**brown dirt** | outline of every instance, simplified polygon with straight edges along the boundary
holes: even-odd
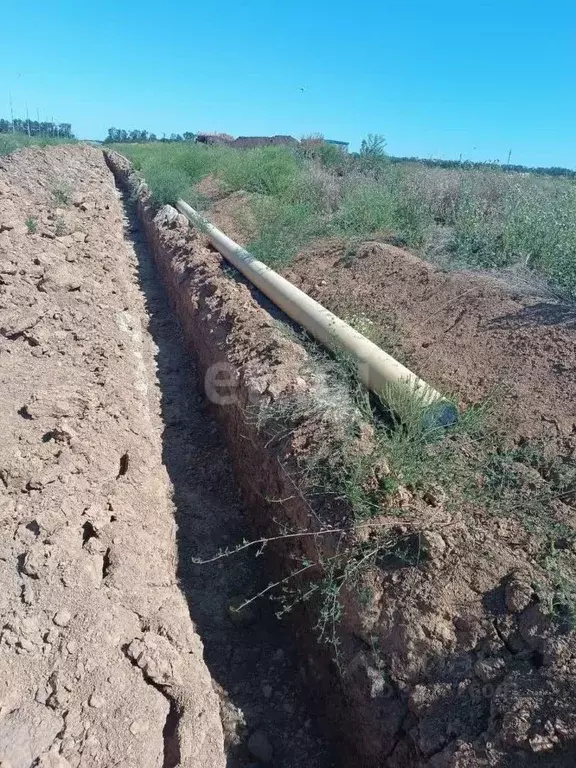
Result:
[[[168,479],[161,460],[161,420],[154,361],[156,348],[146,329],[144,301],[135,281],[135,253],[124,237],[122,208],[100,153],[89,148],[28,150],[3,161],[0,171],[2,268],[0,354],[3,395],[0,414],[5,439],[0,450],[2,505],[2,591],[0,755],[5,765],[88,766],[220,766],[225,764],[218,700],[202,658],[202,645],[189,617],[185,600],[176,583],[174,521]],[[70,189],[69,205],[54,199],[55,187]],[[28,234],[24,221],[31,215],[37,220],[38,233]]]
[[[154,361],[155,345],[146,330],[144,302],[135,279],[136,254],[124,238],[122,207],[100,153],[90,148],[27,150],[2,161],[0,169],[1,232],[0,361],[3,394],[0,411],[4,439],[0,451],[2,510],[2,628],[0,636],[0,758],[13,768],[28,766],[223,766],[225,762],[218,699],[202,657],[202,645],[189,617],[186,602],[176,583],[174,521],[168,479],[161,460],[161,420]],[[70,190],[70,203],[58,202],[51,193],[57,187]],[[37,234],[27,234],[26,218],[37,219]]]
[[[312,629],[318,617],[312,605],[306,605],[293,624],[307,663],[307,687],[317,695],[318,707],[332,720],[332,733],[341,743],[341,764],[377,768],[487,768],[491,766],[571,766],[576,759],[576,639],[573,633],[551,621],[536,591],[542,573],[531,536],[516,521],[451,509],[433,500],[420,505],[408,495],[406,511],[400,521],[379,520],[420,552],[416,565],[387,561],[363,574],[360,588],[343,591],[344,616],[336,631],[342,646],[338,665],[329,649],[316,642]],[[223,428],[247,509],[257,531],[269,534],[300,530],[312,535],[280,543],[268,563],[279,574],[288,574],[303,557],[317,563],[348,543],[338,536],[316,534],[350,514],[341,501],[320,495],[312,500],[302,493],[296,454],[313,453],[338,432],[339,415],[300,424],[276,441],[258,429],[254,416],[262,406],[282,409],[289,401],[318,391],[305,351],[277,327],[271,306],[239,279],[173,209],[166,207],[156,215],[144,190],[139,197],[139,210],[168,291],[182,325],[184,335],[210,390],[214,366],[226,366],[227,383],[217,391],[231,398],[214,408]],[[445,282],[447,297],[435,296],[437,315],[451,317],[454,331],[443,325],[430,338],[448,365],[451,341],[466,324],[465,312],[450,316],[451,280],[398,250],[383,249],[390,255],[390,274],[402,269],[400,258],[406,259],[422,282],[413,300],[425,302],[432,275]],[[377,302],[384,280],[372,291],[374,261],[366,283],[349,277],[333,295],[336,302],[346,292],[365,291]],[[317,297],[332,295],[318,264],[306,262],[316,278],[300,277],[301,285],[311,285]],[[460,364],[468,398],[479,398],[481,385],[475,372]],[[542,434],[544,420],[532,429],[528,412],[519,408],[518,434]],[[471,280],[466,285],[479,308],[489,289]],[[408,317],[408,289],[399,278],[395,286],[398,301]],[[572,427],[561,422],[553,437],[570,446]],[[111,161],[124,183],[129,183],[129,166],[117,156]],[[529,394],[512,375],[511,381],[525,410]],[[323,251],[316,256],[332,269],[340,254]],[[570,328],[544,329],[565,339],[572,338]],[[535,389],[540,414],[544,415],[546,394]],[[529,339],[531,332],[524,329],[508,339]],[[365,312],[367,305],[359,302],[350,309]],[[505,369],[506,357],[499,355],[499,371]],[[364,588],[369,590],[369,600],[361,600]],[[544,387],[544,376],[532,381]],[[550,351],[556,361],[563,354]]]
[[[339,238],[318,243],[303,250],[284,274],[291,281],[340,316],[368,320],[377,342],[441,391],[458,394],[462,404],[476,403],[493,394],[498,398],[500,411],[515,439],[547,438],[553,440],[562,455],[576,452],[576,304],[555,300],[518,278],[498,279],[494,276],[470,271],[447,272],[396,246],[376,241],[362,243],[351,258],[346,255],[347,248]],[[211,197],[210,219],[243,246],[256,234],[249,212],[249,194]]]
[[[172,483],[177,530],[178,560],[177,577],[189,603],[189,610],[204,644],[204,657],[222,699],[222,717],[227,753],[227,768],[255,766],[249,747],[253,738],[268,744],[272,752],[271,765],[286,768],[330,768],[332,764],[329,747],[319,736],[310,715],[303,665],[292,647],[286,625],[275,618],[275,604],[260,600],[237,614],[232,608],[240,602],[255,595],[270,582],[264,563],[251,552],[207,564],[195,564],[192,558],[208,558],[251,537],[252,531],[234,479],[228,450],[201,394],[194,358],[186,355],[185,340],[171,309],[136,217],[130,217],[139,263],[139,274],[150,319],[148,327],[158,349],[156,357],[158,381],[162,391],[163,459]]]
[[[219,433],[195,388],[194,371],[186,360],[179,333],[134,220],[128,221],[111,174],[99,150],[80,146],[24,150],[0,162],[0,376],[2,383],[0,469],[0,585],[0,764],[9,768],[32,767],[214,768],[249,764],[249,739],[274,752],[272,765],[328,767],[330,763],[308,717],[297,664],[279,626],[268,615],[239,623],[229,607],[235,597],[257,587],[263,574],[253,567],[193,566],[190,555],[210,552],[243,534],[243,510]],[[25,221],[33,216],[37,233],[29,233]]]
[[[194,186],[194,190],[202,197],[208,201],[213,202],[223,198],[227,197],[227,192],[223,189],[219,180],[214,175],[208,175]]]
[[[225,192],[213,177],[209,176],[196,185],[195,189],[204,196],[209,203],[209,217],[211,221],[236,242],[244,246],[257,236],[257,225],[251,209],[251,203],[256,197],[255,193],[246,192],[241,190],[232,194]]]
[[[336,241],[308,249],[296,260],[286,276],[298,286],[334,311],[346,315],[365,314],[380,331],[385,348],[392,341],[392,353],[400,357],[420,375],[442,391],[456,392],[464,403],[478,402],[494,392],[498,392],[499,410],[507,420],[516,439],[541,437],[553,439],[562,453],[571,454],[576,448],[576,306],[525,295],[523,285],[514,291],[501,286],[492,278],[468,272],[445,272],[396,247],[377,242],[363,243],[347,267],[342,244]]]
[[[240,190],[236,192],[230,193],[225,190],[220,182],[214,176],[207,176],[194,186],[194,190],[210,207],[210,219],[230,237],[240,244],[244,245],[251,239],[256,236],[257,226],[251,210],[251,203],[257,195]]]

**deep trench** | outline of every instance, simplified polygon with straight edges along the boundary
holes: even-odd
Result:
[[[177,576],[188,603],[190,614],[203,641],[205,661],[214,680],[224,689],[231,704],[243,713],[247,728],[239,727],[240,739],[228,747],[227,768],[256,767],[263,765],[248,751],[247,740],[256,731],[263,731],[273,749],[273,759],[267,765],[285,768],[330,768],[335,765],[335,758],[312,710],[305,668],[294,651],[289,625],[276,617],[277,604],[264,597],[237,613],[230,608],[239,602],[255,595],[269,583],[262,558],[255,557],[253,553],[232,555],[210,564],[196,564],[192,558],[209,558],[220,550],[231,548],[252,536],[233,474],[227,448],[199,386],[192,353],[186,350],[182,334],[163,287],[134,206],[119,189],[125,210],[125,236],[132,244],[138,260],[138,280],[145,299],[148,316],[148,330],[156,345],[157,380],[161,396],[163,460],[172,483],[177,529],[178,565]],[[235,718],[234,709],[227,707],[228,714],[223,720]]]

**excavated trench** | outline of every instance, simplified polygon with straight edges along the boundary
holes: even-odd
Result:
[[[493,515],[441,503],[433,493],[418,499],[406,489],[398,489],[395,512],[383,511],[361,530],[347,527],[354,514],[344,497],[321,490],[311,499],[302,488],[302,458],[313,457],[338,441],[350,410],[344,398],[334,403],[303,346],[279,327],[262,296],[230,269],[201,232],[169,206],[157,211],[148,191],[123,157],[112,153],[106,159],[121,186],[137,201],[138,215],[189,352],[229,450],[222,464],[202,461],[200,470],[217,493],[202,496],[208,513],[205,519],[193,507],[196,458],[206,449],[212,462],[224,450],[216,433],[202,428],[202,441],[192,449],[185,436],[196,428],[198,412],[178,393],[186,389],[182,371],[174,372],[174,335],[171,331],[163,376],[167,425],[164,456],[175,486],[180,519],[180,575],[188,590],[200,598],[190,608],[204,636],[208,665],[239,705],[256,716],[248,727],[275,727],[273,718],[263,725],[276,683],[274,663],[253,687],[248,678],[261,664],[282,658],[286,650],[275,650],[273,637],[288,636],[288,628],[274,623],[266,603],[254,602],[234,618],[245,644],[232,648],[221,623],[231,605],[258,593],[268,582],[251,555],[220,558],[209,566],[191,564],[190,556],[205,558],[253,537],[280,537],[265,549],[267,572],[309,595],[311,581],[292,579],[295,568],[303,565],[329,595],[329,613],[321,616],[326,604],[313,599],[298,607],[289,626],[301,661],[301,692],[312,695],[338,748],[337,764],[379,768],[478,768],[486,766],[571,766],[576,753],[576,716],[574,708],[576,637],[559,630],[536,591],[540,573],[533,543],[517,521],[509,519],[504,527]],[[283,765],[312,765],[315,738],[308,742],[307,755],[293,756],[304,732],[290,730]],[[354,451],[369,455],[374,431],[360,423]],[[322,413],[312,410],[295,422],[285,421],[295,403],[320,404]],[[276,432],[262,429],[260,415],[273,413],[285,427]],[[245,505],[227,496],[232,468]],[[360,572],[363,555],[374,544],[378,559]],[[278,728],[291,728],[294,701],[277,702],[290,715]],[[393,556],[406,545],[418,554],[416,560]],[[391,549],[381,556],[382,531],[388,531]],[[329,626],[329,643],[319,643],[317,630]],[[355,578],[339,581],[349,567]],[[259,686],[266,701],[255,705]],[[330,758],[318,747],[320,764]],[[155,327],[154,297],[148,297]],[[286,677],[295,677],[293,661]],[[329,567],[336,562],[342,573]]]
[[[555,625],[539,596],[537,550],[518,521],[444,505],[436,492],[418,499],[404,487],[393,496],[401,514],[386,507],[362,529],[348,525],[354,516],[346,497],[321,489],[309,495],[302,476],[305,461],[336,445],[351,414],[350,395],[335,389],[312,364],[307,350],[278,323],[272,308],[209,247],[205,236],[169,207],[158,210],[125,159],[80,146],[25,151],[0,162],[0,371],[3,387],[0,415],[6,439],[0,447],[0,612],[0,761],[16,768],[166,768],[277,767],[456,768],[573,766],[576,755],[576,635]],[[316,597],[297,606],[287,618],[275,616],[282,603],[255,598],[273,579],[308,593],[312,585],[326,586],[332,613]],[[354,422],[359,428],[352,449],[356,455],[369,456],[374,436],[371,424]],[[394,545],[411,542],[419,558],[408,562],[381,548],[383,530]],[[268,545],[216,556],[258,536],[278,538]],[[558,513],[571,515],[573,496],[555,500]],[[290,410],[305,403],[304,416],[291,421]],[[329,627],[329,643],[318,642],[318,628]],[[301,566],[313,580],[290,577]],[[360,572],[367,551],[378,555]]]
[[[311,711],[305,669],[294,650],[287,625],[276,618],[274,604],[262,598],[237,613],[234,608],[266,587],[268,583],[264,561],[253,553],[233,555],[213,563],[199,564],[194,560],[210,559],[217,552],[235,547],[241,540],[249,540],[254,535],[236,485],[230,455],[199,386],[198,374],[160,279],[133,204],[120,189],[127,214],[125,225],[126,237],[133,245],[138,258],[138,276],[149,317],[148,329],[157,347],[156,363],[163,422],[162,457],[172,483],[177,527],[178,566],[177,576],[188,603],[191,616],[204,644],[204,660],[220,690],[222,718],[230,768],[262,763],[290,768],[328,768],[333,765],[328,745],[318,731]],[[165,768],[178,763],[166,761]]]
[[[169,303],[132,205],[122,197],[100,151],[81,146],[26,150],[0,160],[0,424],[0,704],[0,764],[16,768],[105,768],[212,768],[256,766],[331,768],[334,755],[317,729],[309,702],[309,682],[285,624],[276,619],[273,604],[260,600],[239,614],[234,608],[267,585],[263,559],[246,554],[203,565],[193,563],[252,535],[232,471],[231,459],[200,387],[202,383]]]

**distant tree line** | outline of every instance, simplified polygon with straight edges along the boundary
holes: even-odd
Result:
[[[300,142],[290,137],[283,136],[271,137],[241,137],[235,140],[227,134],[212,134],[188,132],[158,136],[154,133],[143,130],[127,130],[110,127],[104,143],[127,143],[200,141],[209,144],[226,144],[231,146],[244,147],[278,143],[287,144],[299,144],[306,149],[312,147],[316,153],[325,152],[336,149],[319,134],[307,137]],[[487,170],[496,169],[514,173],[522,173],[571,178],[576,178],[576,170],[559,167],[531,167],[513,164],[502,164],[497,161],[477,162],[466,160],[451,160],[411,157],[396,157],[385,154],[386,141],[382,135],[370,134],[362,142],[360,153],[351,153],[350,157],[357,157],[364,165],[386,160],[392,163],[418,163],[426,166],[450,169],[468,169]],[[334,158],[338,165],[343,162],[342,152],[339,149]]]
[[[536,175],[558,176],[570,178],[576,178],[576,171],[570,169],[559,167],[530,167],[521,165],[507,164],[501,164],[497,162],[479,162],[455,160],[431,159],[426,159],[414,157],[394,157],[390,156],[389,159],[392,163],[417,163],[432,167],[439,167],[449,169],[459,168],[468,169],[498,169],[510,172],[538,174]]]
[[[155,133],[136,129],[131,130],[119,129],[112,127],[108,129],[108,134],[104,143],[137,143],[154,142],[158,141],[163,142],[171,142],[194,141],[196,134],[192,132],[185,132],[182,134],[171,133],[169,137],[164,134],[159,138]]]
[[[10,120],[0,118],[0,133],[9,133],[13,132],[33,136],[56,137],[70,139],[74,138],[71,124],[67,123],[59,123],[26,119],[18,119]]]

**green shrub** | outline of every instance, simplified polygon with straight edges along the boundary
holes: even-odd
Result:
[[[221,161],[221,157],[227,150],[223,147],[213,147],[187,142],[175,143],[150,142],[145,144],[131,144],[113,145],[112,148],[129,158],[137,170],[144,170],[149,163],[158,161],[185,172],[191,184],[196,183],[206,176],[216,171]]]
[[[325,226],[322,218],[317,215],[311,206],[305,203],[292,203],[269,197],[261,197],[254,201],[252,207],[259,234],[257,238],[249,244],[250,251],[258,258],[275,268],[286,266],[304,245],[315,237],[322,235],[325,231]]]
[[[378,231],[392,229],[394,225],[394,199],[387,188],[367,182],[351,188],[345,195],[340,209],[333,220],[337,229],[347,234],[361,235],[368,234]]]
[[[558,286],[576,295],[576,186],[571,182],[543,183],[531,185],[523,189],[520,198],[509,212],[503,231],[502,247],[512,264],[518,261],[540,272]]]
[[[342,195],[342,184],[340,178],[330,170],[316,163],[311,163],[306,165],[294,179],[292,183],[284,192],[283,198],[288,202],[307,204],[311,210],[319,214],[328,214],[339,209]]]
[[[545,277],[565,293],[576,296],[576,183],[572,180],[513,174],[498,168],[435,168],[419,163],[391,164],[385,153],[383,137],[374,134],[364,140],[359,156],[348,156],[318,136],[305,139],[298,150],[276,146],[239,150],[224,146],[206,146],[189,142],[124,145],[117,147],[143,171],[159,202],[172,202],[179,196],[194,195],[189,188],[210,173],[218,177],[230,191],[242,189],[260,196],[254,204],[260,235],[253,245],[261,257],[282,265],[312,238],[326,233],[361,239],[382,231],[400,238],[423,255],[439,260],[446,266],[498,269],[521,264]]]
[[[22,146],[12,135],[8,134],[0,134],[0,156],[9,154],[17,149]]]
[[[223,181],[230,191],[243,190],[278,197],[288,196],[300,171],[300,164],[294,153],[285,147],[266,147],[244,150],[235,150],[225,146],[209,146],[185,142],[181,143],[150,143],[139,145],[123,145],[114,147],[132,161],[137,169],[142,170],[146,177],[151,164],[155,174],[157,166],[163,165],[177,170],[185,174],[190,185],[211,174],[215,175]]]
[[[30,146],[47,146],[60,144],[75,143],[76,139],[55,138],[36,136],[28,136],[27,134],[11,133],[1,134],[0,135],[0,156],[10,154],[18,149]]]
[[[228,152],[221,157],[219,175],[231,191],[242,190],[281,198],[287,196],[294,184],[300,170],[300,165],[294,153],[285,147],[270,146],[246,150],[239,150]]]
[[[359,169],[364,172],[369,173],[377,177],[389,163],[385,150],[386,142],[385,138],[380,134],[369,134],[366,138],[362,140],[357,162]]]
[[[507,178],[498,195],[489,200],[476,189],[465,188],[455,216],[453,248],[455,257],[466,265],[488,268],[500,268],[521,264],[542,274],[556,285],[568,292],[576,293],[576,186],[570,181],[557,180],[552,181],[530,178],[511,183]]]
[[[189,177],[183,170],[176,166],[167,164],[161,157],[153,160],[149,160],[144,163],[142,169],[146,180],[151,190],[154,200],[160,205],[169,204],[173,204],[180,198],[185,196],[190,186]]]
[[[334,217],[333,224],[335,232],[357,236],[368,236],[376,232],[389,232],[399,236],[411,245],[419,245],[422,241],[428,221],[425,209],[417,200],[401,194],[396,190],[383,184],[366,181],[350,188],[344,196],[341,207]]]
[[[366,138],[362,140],[359,154],[362,157],[383,158],[386,154],[385,149],[387,143],[385,137],[380,134],[368,134]]]
[[[51,193],[54,203],[59,206],[63,205],[66,206],[70,204],[73,194],[73,190],[70,184],[66,181],[61,180],[54,184]]]
[[[227,149],[223,148],[211,148],[201,144],[187,144],[182,146],[178,145],[175,147],[176,151],[173,156],[173,162],[186,173],[191,184],[196,183],[210,174],[215,172],[222,161]]]
[[[342,169],[345,167],[348,157],[341,147],[325,142],[319,146],[316,154],[316,158],[323,167]]]
[[[64,219],[62,216],[58,216],[55,220],[55,235],[58,237],[64,236],[70,234],[67,227]]]
[[[325,141],[324,137],[320,135],[313,135],[302,138],[299,149],[299,153],[305,158],[313,161],[325,168],[343,170],[349,161],[349,155],[339,146]]]

